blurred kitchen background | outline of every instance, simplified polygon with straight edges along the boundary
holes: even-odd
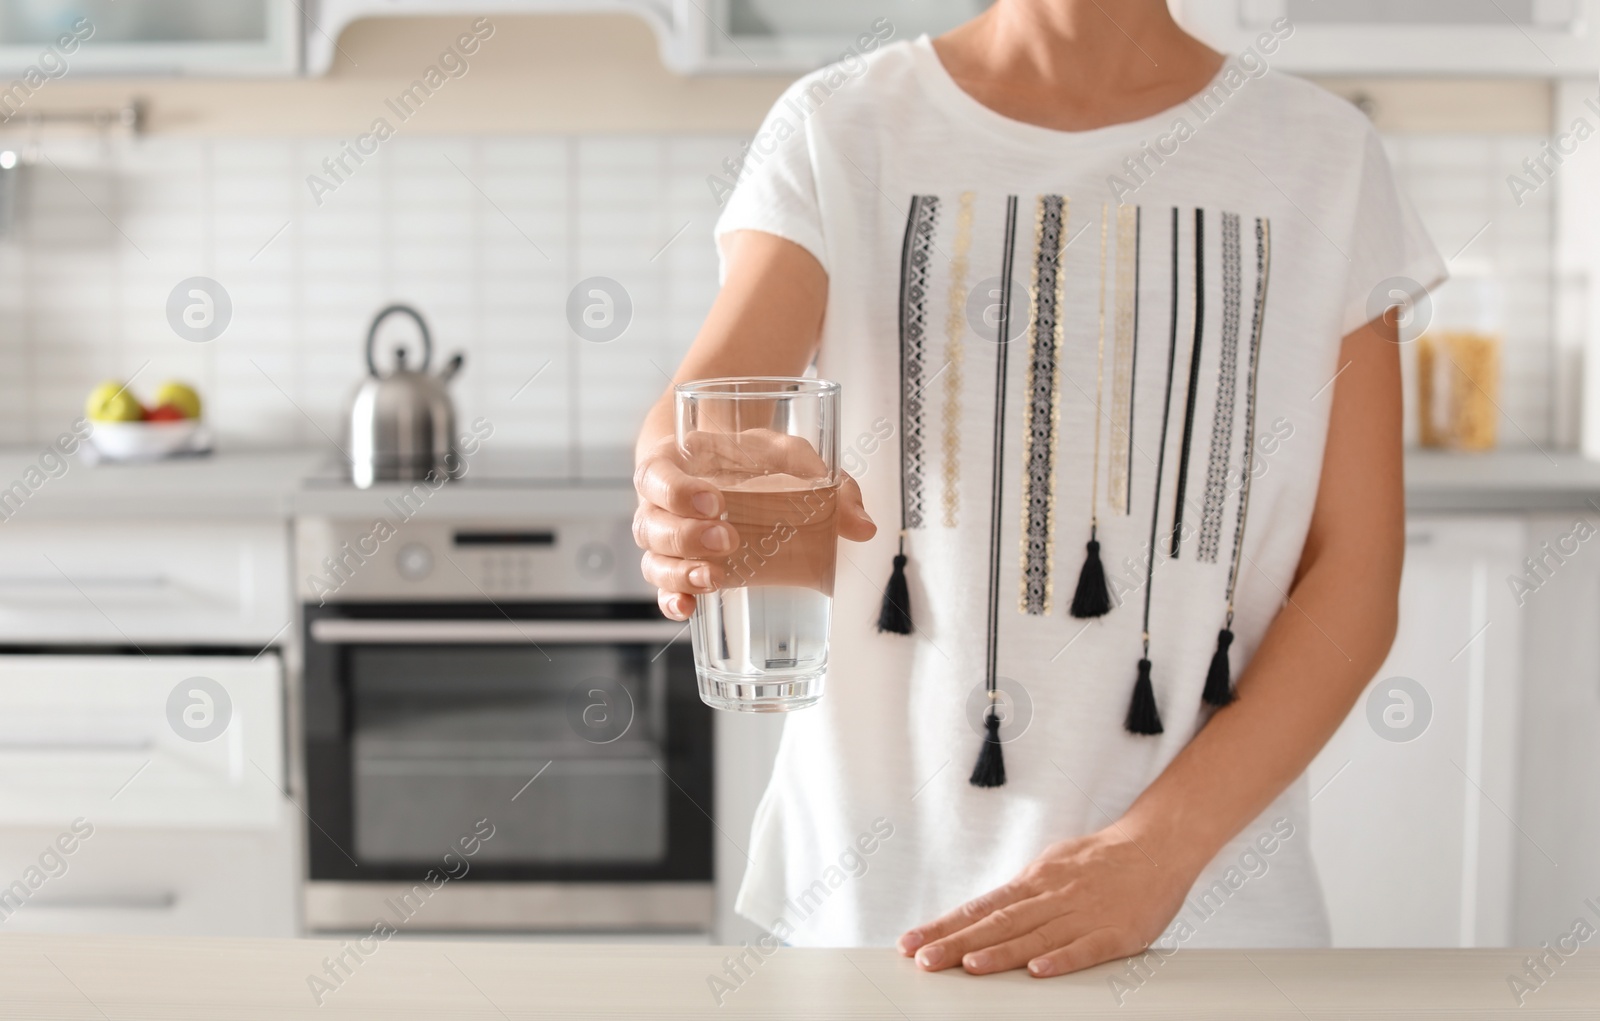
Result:
[[[714,185],[792,78],[846,52],[882,18],[897,40],[946,29],[983,7],[974,0],[0,0],[0,260],[0,628],[0,929],[228,934],[366,931],[382,917],[404,930],[736,941],[754,930],[730,913],[747,832],[782,721],[711,714],[695,698],[686,636],[660,619],[635,569],[627,447],[716,294]],[[1181,20],[1221,50],[1241,50],[1278,17],[1295,26],[1270,65],[1315,77],[1369,114],[1455,278],[1406,325],[1410,524],[1401,639],[1373,688],[1312,770],[1314,840],[1341,945],[1493,945],[1554,940],[1600,883],[1600,549],[1586,543],[1600,516],[1600,345],[1597,0],[1173,0]],[[456,351],[466,359],[451,391],[457,428],[482,442],[466,477],[417,496],[408,485],[349,486],[339,456],[374,314],[397,302],[426,317],[436,370]],[[112,422],[129,449],[61,441],[102,382],[173,411],[166,430]],[[6,892],[77,817],[95,828],[56,876]],[[418,357],[415,325],[395,320],[382,329],[380,369],[397,343]],[[115,464],[159,432],[177,456]],[[431,869],[452,877],[429,895],[410,893]],[[495,836],[451,852],[486,817]],[[393,538],[369,535],[378,514],[401,524]]]

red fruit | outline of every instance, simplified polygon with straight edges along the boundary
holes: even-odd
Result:
[[[145,421],[160,422],[181,421],[186,419],[184,412],[173,404],[164,404],[146,412]]]

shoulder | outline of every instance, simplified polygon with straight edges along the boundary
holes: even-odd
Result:
[[[805,75],[788,87],[774,106],[770,119],[784,118],[797,128],[801,122],[814,126],[876,114],[883,115],[917,96],[919,55],[914,41],[887,42],[867,31],[837,60]],[[887,33],[894,30],[885,19],[879,19]]]
[[[1237,58],[1230,58],[1223,71],[1196,100],[1241,97],[1243,111],[1259,124],[1274,130],[1288,130],[1297,135],[1315,134],[1327,141],[1363,141],[1375,133],[1368,117],[1351,102],[1319,85],[1293,74],[1259,67],[1254,69]]]

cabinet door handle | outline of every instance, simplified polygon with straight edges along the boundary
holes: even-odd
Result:
[[[16,739],[0,738],[0,753],[80,752],[146,752],[156,747],[156,742],[148,738],[107,739],[103,740],[83,739],[60,739],[56,740],[20,738]]]
[[[105,588],[155,589],[169,586],[173,583],[165,574],[149,575],[86,575],[69,578],[58,576],[0,576],[0,590],[17,588],[26,589],[86,587]]]
[[[157,891],[145,893],[111,894],[78,898],[42,900],[32,900],[25,902],[28,910],[93,911],[113,910],[126,911],[159,912],[174,910],[179,898],[175,891]]]

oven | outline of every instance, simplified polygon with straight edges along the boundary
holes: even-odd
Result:
[[[296,526],[304,638],[303,764],[308,828],[307,923],[316,931],[370,929],[379,920],[406,930],[703,930],[711,926],[713,745],[710,711],[698,698],[690,645],[682,625],[663,618],[638,573],[625,518],[474,524],[411,519],[375,541],[372,520],[307,519]]]

